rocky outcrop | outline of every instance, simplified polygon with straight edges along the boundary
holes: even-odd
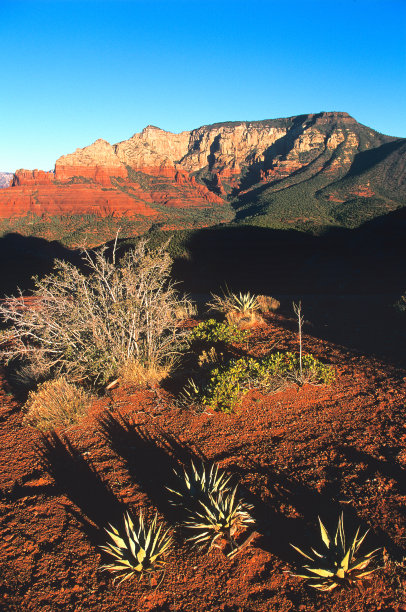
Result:
[[[219,123],[175,134],[150,125],[127,140],[112,145],[101,138],[88,146],[61,157],[56,161],[54,172],[19,170],[15,173],[12,186],[0,193],[0,216],[25,215],[28,211],[40,214],[81,214],[86,213],[153,216],[158,218],[172,209],[202,209],[222,206],[228,198],[249,200],[250,191],[260,187],[271,192],[285,188],[315,176],[324,176],[329,183],[342,177],[350,168],[359,153],[398,140],[380,134],[360,124],[346,113],[324,112],[315,114],[271,120]],[[358,191],[355,187],[351,193],[368,197],[374,195],[374,188],[362,186]],[[325,197],[326,201],[339,202],[341,197],[335,192]]]
[[[112,146],[105,140],[99,139],[92,144],[82,149],[77,149],[74,153],[62,156],[56,161],[55,168],[55,179],[63,182],[75,177],[82,177],[106,186],[111,186],[110,176],[127,178],[127,171],[125,167],[119,160]]]

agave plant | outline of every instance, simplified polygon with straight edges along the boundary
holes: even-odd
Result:
[[[291,574],[308,580],[310,586],[321,591],[329,591],[339,586],[352,586],[357,581],[367,577],[373,572],[375,568],[367,569],[370,563],[374,558],[379,548],[372,551],[361,557],[355,557],[369,530],[359,537],[359,527],[350,545],[346,548],[343,518],[342,512],[338,521],[336,533],[333,540],[330,536],[319,517],[321,536],[325,549],[321,554],[312,548],[312,554],[304,552],[297,547],[291,544],[294,549],[311,562],[303,566],[308,574]]]
[[[197,531],[197,533],[187,539],[197,546],[204,546],[208,544],[210,548],[217,545],[216,541],[221,537],[225,537],[231,546],[232,552],[236,550],[237,546],[233,538],[234,533],[243,526],[255,522],[248,512],[253,508],[237,497],[237,486],[232,488],[230,484],[231,477],[215,465],[209,467],[203,463],[198,470],[192,461],[190,471],[184,468],[183,473],[175,472],[181,483],[179,490],[168,489],[176,496],[172,502],[176,505],[181,505],[186,508],[188,516],[184,524],[186,528]]]
[[[111,530],[105,529],[112,541],[100,548],[116,559],[112,564],[103,565],[101,569],[110,571],[118,575],[114,578],[120,583],[138,574],[140,578],[143,573],[148,574],[161,570],[164,564],[164,558],[172,543],[172,537],[168,534],[169,530],[162,532],[162,525],[158,525],[156,514],[149,528],[145,524],[141,511],[138,523],[138,529],[135,529],[133,522],[128,512],[124,517],[125,536],[121,537],[117,529],[109,524]]]
[[[231,546],[231,554],[235,551],[237,545],[233,537],[236,531],[245,526],[255,522],[249,512],[254,507],[246,503],[237,497],[237,486],[231,491],[227,489],[221,490],[216,493],[208,495],[207,504],[199,500],[199,508],[190,514],[189,520],[185,522],[185,526],[189,529],[198,531],[196,534],[187,539],[200,548],[209,545],[209,548],[219,546],[216,542],[219,538],[226,538]]]
[[[228,290],[220,296],[212,294],[213,301],[208,305],[214,310],[222,312],[236,311],[242,313],[252,312],[259,309],[259,304],[256,296],[252,295],[248,292],[244,293],[240,292],[238,295]]]
[[[259,310],[259,305],[256,296],[252,295],[248,292],[243,294],[241,292],[237,295],[232,293],[230,296],[232,299],[233,309],[244,313],[250,311]]]
[[[221,470],[214,464],[210,467],[202,463],[198,470],[193,461],[191,461],[190,469],[183,468],[183,474],[175,470],[175,474],[180,482],[180,490],[167,489],[176,496],[173,501],[174,505],[180,505],[193,510],[197,502],[207,503],[209,496],[231,488],[229,484],[231,477]]]

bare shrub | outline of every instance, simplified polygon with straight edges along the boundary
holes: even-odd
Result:
[[[27,391],[37,389],[38,384],[47,379],[48,371],[45,364],[40,361],[32,360],[33,361],[12,364],[14,365],[11,371],[9,377],[11,383],[16,387]]]
[[[179,328],[176,312],[189,308],[188,300],[179,296],[170,278],[171,260],[165,245],[154,251],[148,249],[146,241],[140,241],[135,249],[129,252],[116,265],[114,249],[112,262],[107,257],[105,248],[92,255],[85,249],[83,255],[89,273],[85,275],[71,263],[57,261],[53,273],[36,282],[34,296],[37,301],[35,308],[24,306],[23,296],[7,298],[0,306],[0,317],[10,325],[8,332],[11,342],[5,345],[1,356],[9,361],[17,358],[27,362],[42,362],[53,375],[67,374],[70,380],[89,383],[101,387],[117,376],[129,360],[136,361],[147,369],[170,365],[179,351],[180,344],[187,332]]]
[[[81,417],[85,415],[91,402],[91,396],[82,388],[70,383],[63,376],[53,380],[44,382],[39,386],[37,391],[31,391],[25,404],[26,412],[24,423],[35,427],[44,432],[59,427],[66,427],[77,423]]]

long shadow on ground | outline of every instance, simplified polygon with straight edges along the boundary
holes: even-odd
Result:
[[[178,482],[174,470],[181,471],[183,466],[190,466],[191,460],[197,465],[206,459],[198,449],[189,447],[157,427],[153,435],[145,429],[137,425],[132,424],[121,416],[108,414],[99,424],[100,429],[107,442],[114,452],[124,460],[128,472],[132,479],[147,496],[155,508],[166,517],[168,521],[175,523],[179,518],[179,511],[170,502],[170,495],[166,487],[176,488]]]
[[[57,490],[66,495],[79,511],[70,508],[66,510],[72,514],[83,524],[85,531],[93,543],[100,544],[105,538],[101,530],[111,524],[121,523],[124,512],[124,506],[120,503],[112,492],[107,483],[103,482],[93,467],[71,444],[66,438],[59,437],[55,432],[47,436],[44,436],[38,448],[42,461],[43,466],[55,481]]]

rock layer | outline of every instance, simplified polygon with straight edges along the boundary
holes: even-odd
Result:
[[[349,170],[359,152],[379,147],[398,139],[382,135],[360,124],[346,113],[325,112],[316,114],[264,121],[220,123],[174,134],[153,126],[146,127],[142,132],[114,145],[100,139],[88,146],[61,157],[56,161],[54,172],[20,170],[15,173],[12,186],[0,192],[0,217],[9,217],[34,212],[38,214],[58,214],[141,215],[158,217],[172,208],[204,209],[222,206],[227,199],[247,198],[251,191],[259,187],[273,192],[318,175],[327,176],[330,183],[342,177]],[[357,191],[364,197],[372,197],[375,189],[370,188]],[[334,193],[334,197],[326,196],[326,201],[339,203],[339,196]]]

